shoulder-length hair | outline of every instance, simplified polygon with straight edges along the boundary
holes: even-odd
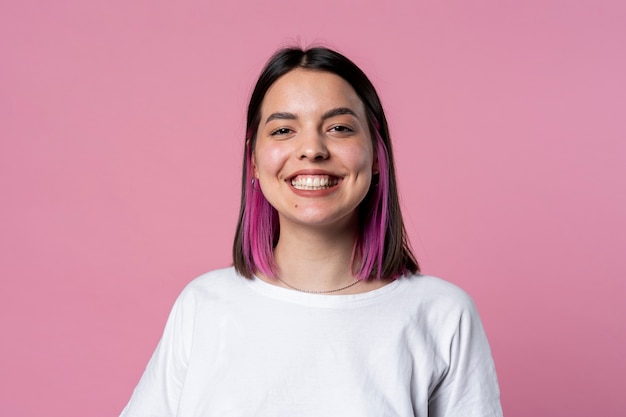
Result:
[[[378,163],[379,174],[374,175],[368,193],[359,206],[358,213],[360,227],[354,244],[352,270],[359,279],[392,278],[419,271],[419,267],[408,243],[400,209],[391,144],[387,121],[378,95],[374,87],[362,70],[346,57],[332,50],[320,46],[308,49],[287,48],[277,51],[270,59],[261,73],[251,96],[247,112],[246,141],[243,164],[241,206],[233,249],[234,268],[241,275],[250,279],[257,271],[273,278],[277,276],[277,268],[274,261],[273,250],[279,238],[280,228],[277,211],[271,206],[253,180],[252,157],[255,147],[262,103],[267,91],[280,77],[297,68],[334,73],[350,84],[365,106],[371,138]]]

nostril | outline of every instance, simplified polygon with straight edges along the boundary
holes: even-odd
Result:
[[[326,159],[329,157],[329,153],[325,150],[323,150],[318,151],[307,151],[303,152],[299,155],[299,159],[304,159],[306,158],[317,161]]]

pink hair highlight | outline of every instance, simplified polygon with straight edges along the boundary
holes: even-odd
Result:
[[[245,172],[247,173],[245,195],[245,206],[243,216],[243,252],[246,265],[249,271],[258,271],[269,277],[273,278],[277,277],[273,254],[274,239],[278,228],[278,216],[276,211],[265,198],[255,177],[252,167],[252,155],[253,151],[248,144],[246,150],[246,163]]]
[[[359,234],[355,243],[355,252],[360,256],[360,265],[356,274],[358,279],[365,280],[372,277],[372,272],[376,271],[374,277],[378,279],[382,278],[382,273],[383,259],[385,251],[386,235],[388,228],[388,208],[387,203],[389,196],[389,166],[388,151],[378,130],[380,125],[375,120],[375,137],[376,155],[378,162],[378,184],[372,185],[374,193],[371,206],[365,216],[368,220],[364,229]]]

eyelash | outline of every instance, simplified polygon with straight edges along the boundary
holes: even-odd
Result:
[[[271,132],[271,136],[277,136],[284,135],[288,134],[292,132],[292,130],[288,128],[280,128]]]
[[[351,133],[355,131],[349,127],[342,125],[338,125],[336,126],[331,127],[330,131],[334,131],[340,133]]]
[[[329,132],[344,133],[342,134],[349,133],[353,133],[354,131],[353,129],[347,126],[343,125],[335,125],[337,126],[333,126],[328,130]],[[290,128],[286,128],[285,127],[274,130],[269,134],[272,136],[280,136],[289,134],[293,132]]]

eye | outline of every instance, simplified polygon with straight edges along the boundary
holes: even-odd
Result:
[[[283,127],[272,131],[270,134],[272,136],[278,136],[290,134],[292,131],[292,130],[288,128]]]
[[[329,132],[332,132],[342,134],[349,134],[354,133],[353,129],[347,126],[343,125],[334,125],[336,126],[332,126],[329,130]]]

